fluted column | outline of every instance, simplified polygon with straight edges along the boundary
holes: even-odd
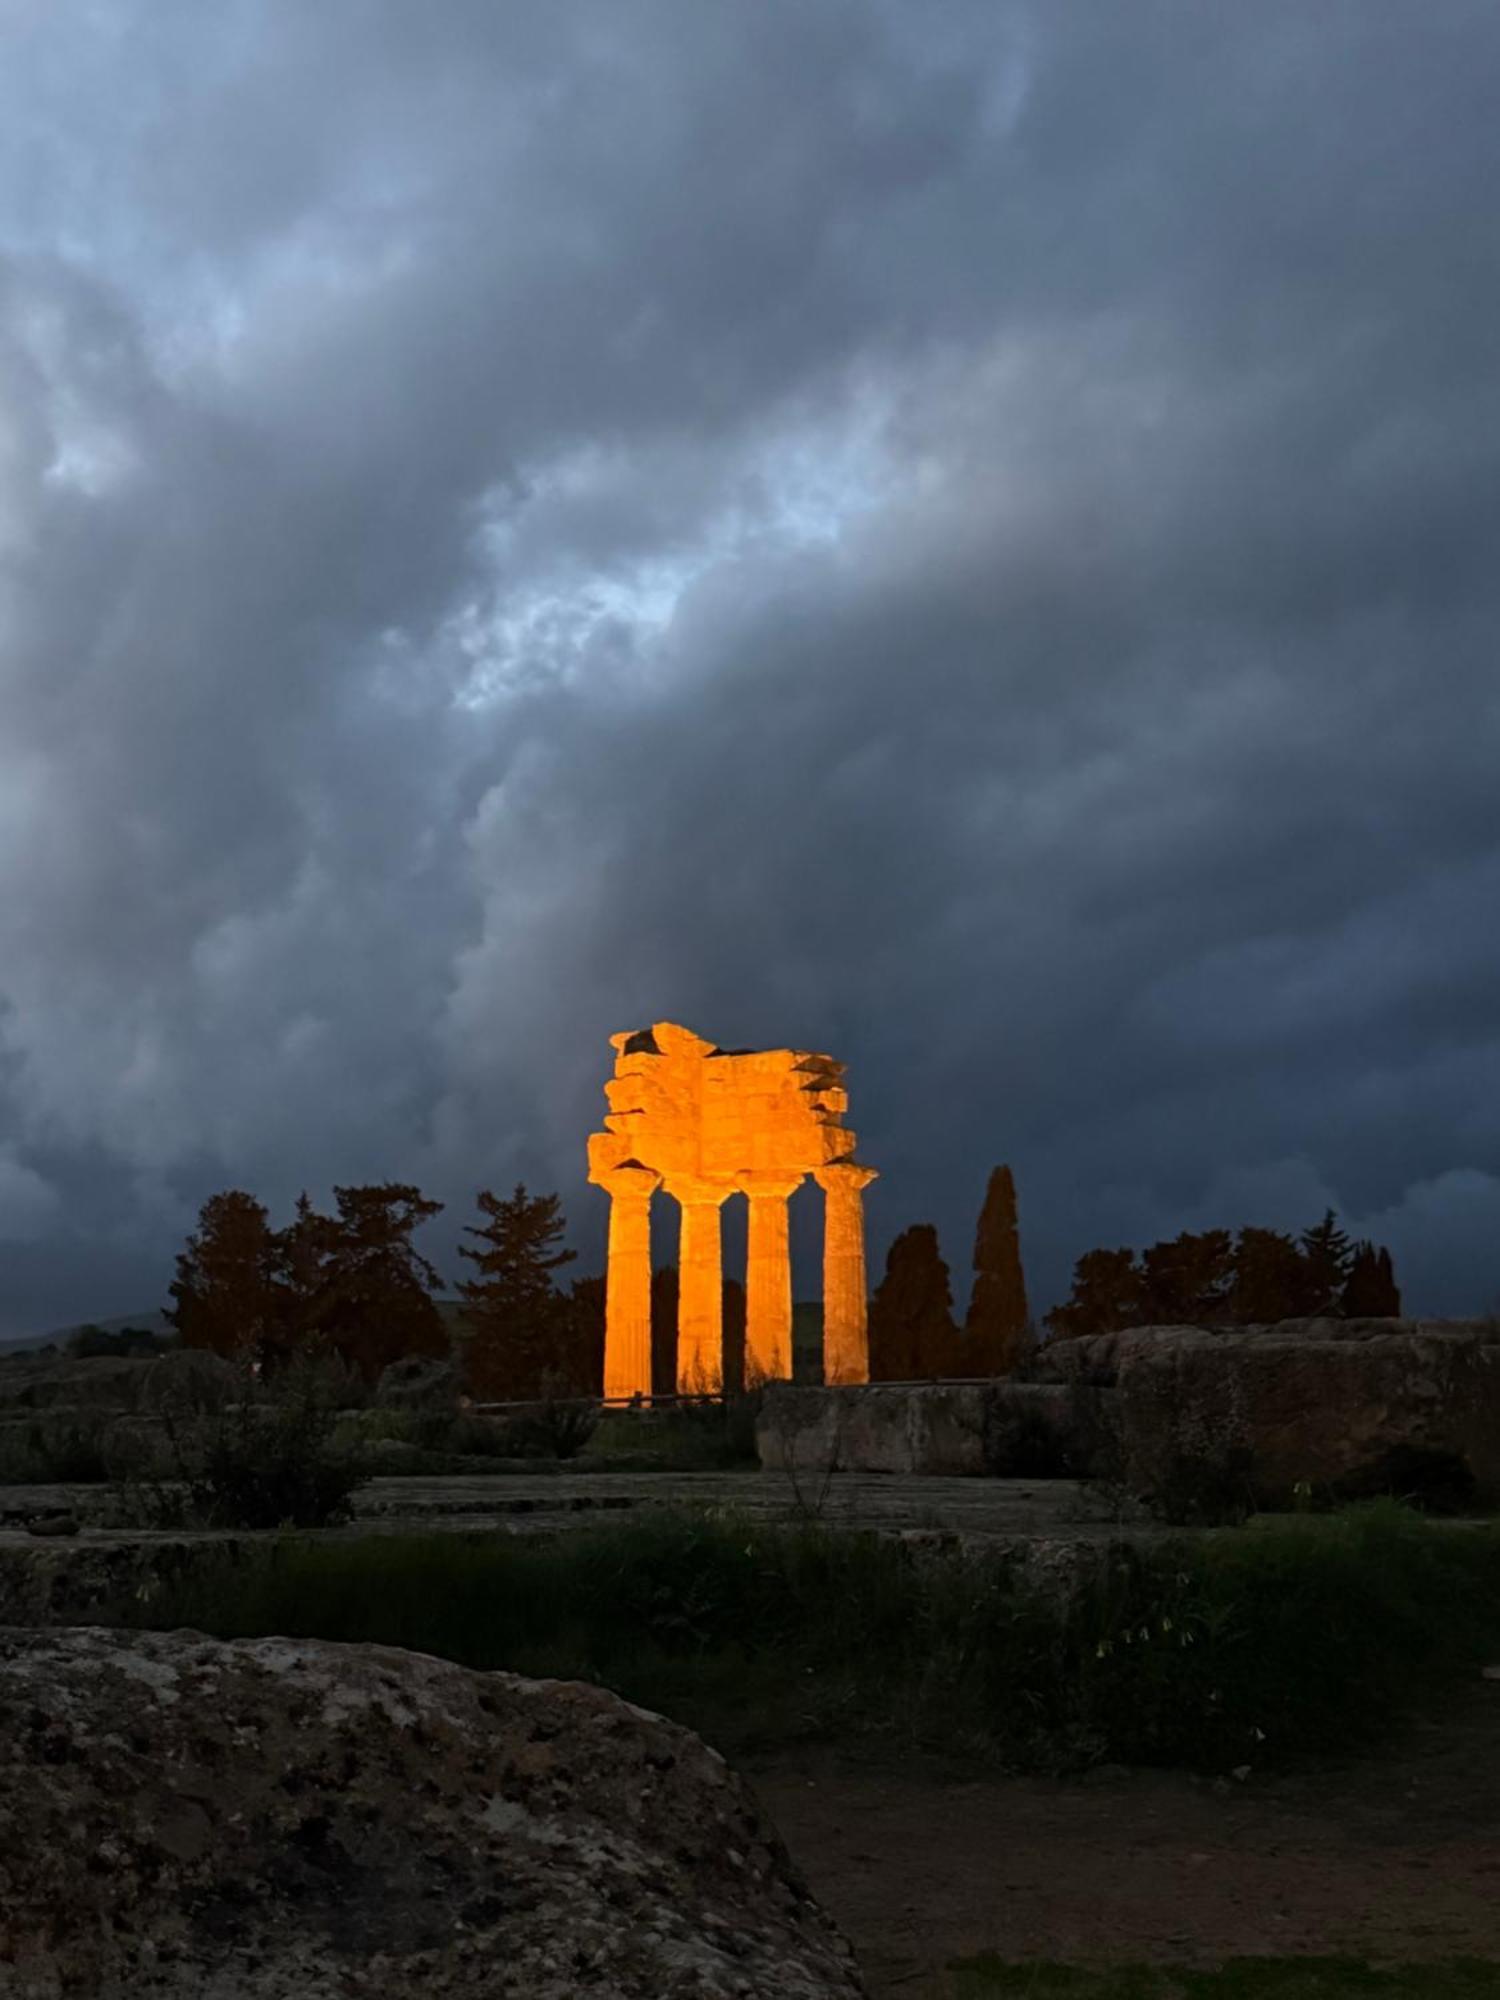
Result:
[[[681,1206],[677,1362],[676,1378],[678,1394],[720,1394],[723,1386],[722,1272],[720,1209],[731,1185],[675,1175],[665,1185]]]
[[[839,1161],[815,1171],[814,1177],[825,1193],[823,1361],[825,1383],[863,1383],[869,1381],[868,1312],[862,1201],[863,1189],[877,1176],[876,1170],[850,1161]]]
[[[606,1323],[603,1390],[605,1398],[650,1397],[652,1390],[651,1351],[651,1273],[650,1200],[661,1183],[661,1175],[636,1163],[591,1176],[611,1195],[606,1277]]]
[[[800,1172],[781,1174],[756,1170],[741,1174],[735,1184],[748,1198],[748,1221],[746,1280],[746,1336],[744,1366],[746,1387],[758,1380],[787,1380],[791,1378],[793,1305],[787,1201],[806,1176]]]

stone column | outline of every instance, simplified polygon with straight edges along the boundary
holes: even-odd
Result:
[[[722,1393],[723,1381],[722,1273],[720,1207],[731,1189],[729,1185],[676,1175],[667,1182],[667,1190],[681,1205],[676,1391],[681,1395]]]
[[[651,1351],[651,1272],[650,1201],[661,1182],[660,1174],[634,1163],[590,1176],[611,1195],[608,1241],[606,1291],[606,1326],[603,1385],[604,1398],[629,1398],[637,1394],[650,1398],[652,1390]]]
[[[745,1377],[747,1387],[756,1380],[790,1380],[792,1372],[792,1289],[787,1201],[805,1179],[805,1174],[746,1170],[735,1183],[748,1198],[748,1239],[747,1243]]]
[[[838,1161],[815,1171],[814,1177],[825,1193],[824,1288],[824,1321],[823,1350],[825,1383],[863,1383],[869,1381],[868,1310],[862,1204],[862,1191],[877,1175],[874,1169],[849,1161]]]

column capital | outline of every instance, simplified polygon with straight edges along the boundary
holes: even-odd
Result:
[[[829,1163],[813,1170],[813,1177],[826,1194],[840,1191],[858,1193],[878,1177],[878,1170],[849,1159]]]
[[[736,1175],[733,1182],[733,1190],[753,1199],[766,1198],[788,1199],[803,1183],[806,1177],[805,1171],[780,1171],[768,1169],[746,1169]]]
[[[707,1177],[675,1173],[666,1177],[664,1183],[666,1193],[684,1206],[711,1206],[717,1209],[734,1190],[734,1183],[726,1177]]]
[[[612,1168],[598,1168],[590,1172],[589,1178],[591,1182],[602,1187],[615,1199],[648,1199],[662,1186],[662,1176],[638,1162],[626,1161]]]

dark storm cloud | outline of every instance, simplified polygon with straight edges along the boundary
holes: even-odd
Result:
[[[1487,9],[1115,8],[363,5],[121,8],[111,25],[32,5],[0,12],[0,866],[0,1229],[14,1247],[0,1328],[157,1304],[199,1203],[221,1185],[252,1187],[283,1221],[299,1186],[400,1177],[451,1203],[425,1246],[450,1282],[477,1186],[560,1186],[589,1263],[603,1213],[581,1176],[613,1030],[667,1015],[723,1041],[825,1047],[850,1061],[851,1120],[875,1164],[874,1239],[930,1216],[961,1266],[988,1166],[1013,1162],[1037,1304],[1053,1301],[1081,1249],[1215,1223],[1302,1226],[1329,1204],[1391,1245],[1414,1306],[1462,1311],[1500,1296],[1500,1061],[1495,667],[1497,475],[1492,97],[1500,35]]]

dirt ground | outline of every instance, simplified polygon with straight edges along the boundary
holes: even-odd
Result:
[[[1419,1723],[1391,1754],[1217,1785],[1181,1774],[1107,1767],[1080,1782],[961,1773],[950,1767],[877,1768],[822,1753],[759,1758],[744,1767],[812,1889],[855,1945],[874,1995],[920,2000],[945,1993],[944,1964],[978,1951],[1093,1965],[1134,1960],[1208,1966],[1233,1955],[1351,1953],[1382,1964],[1469,1955],[1500,1960],[1500,1678],[1467,1685]]]

